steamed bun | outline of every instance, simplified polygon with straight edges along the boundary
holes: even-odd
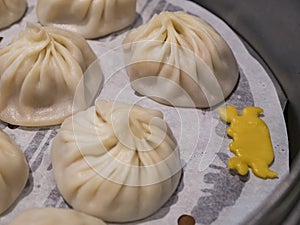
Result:
[[[0,0],[0,29],[8,26],[21,19],[25,12],[27,7],[27,1],[25,0]]]
[[[81,34],[86,38],[95,38],[103,36],[122,29],[130,25],[134,20],[136,16],[136,0],[83,0],[79,1],[71,0],[37,0],[37,15],[40,22],[45,25],[55,25]]]
[[[7,210],[16,200],[19,196],[23,190],[27,181],[29,172],[29,168],[26,160],[23,153],[16,144],[12,141],[8,135],[1,131],[0,132],[0,214]]]
[[[48,208],[34,208],[26,211],[22,213],[10,222],[9,225],[25,225],[23,224],[30,225],[107,225],[103,221],[99,219],[70,209]]]
[[[27,28],[15,39],[6,47],[0,50],[0,119],[10,124],[26,126],[42,126],[59,124],[74,111],[86,109],[89,105],[91,100],[98,91],[98,84],[101,83],[102,77],[101,68],[93,65],[93,68],[99,68],[93,72],[92,76],[87,76],[87,72],[93,62],[96,62],[96,56],[84,38],[75,33],[51,27],[42,27],[38,25],[28,24]]]
[[[135,105],[130,105],[118,102],[101,101],[96,101],[96,105],[65,120],[60,130],[52,142],[51,153],[52,163],[57,186],[65,200],[75,209],[111,222],[127,222],[144,218],[154,213],[166,202],[173,193],[178,185],[181,173],[181,168],[178,148],[173,136],[160,111],[148,109]]]
[[[154,15],[152,19],[147,23],[131,31],[124,40],[123,46],[128,75],[129,75],[132,87],[138,92],[151,98],[161,103],[181,107],[191,107],[206,108],[217,104],[223,101],[233,90],[238,80],[239,73],[237,63],[231,50],[223,38],[207,23],[201,19],[183,12],[163,12],[158,15]]]

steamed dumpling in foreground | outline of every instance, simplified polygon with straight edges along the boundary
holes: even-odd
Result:
[[[66,29],[80,33],[86,38],[95,38],[103,36],[122,29],[132,24],[136,16],[136,0],[80,0],[38,0],[37,3],[37,15],[41,23],[45,25],[54,25]]]
[[[117,102],[98,101],[96,105],[65,120],[60,130],[52,142],[51,153],[52,163],[57,186],[65,200],[75,209],[111,222],[127,222],[142,219],[156,212],[172,195],[178,185],[181,173],[181,167],[178,148],[173,136],[160,111],[148,109],[135,105],[130,105]]]
[[[103,221],[97,218],[70,209],[52,208],[34,208],[25,211],[19,215],[8,224],[11,225],[107,225]]]
[[[15,143],[11,140],[9,136],[0,130],[0,214],[6,211],[16,200],[19,196],[23,190],[25,186],[28,179],[29,169],[27,162],[23,153]]]
[[[0,29],[4,28],[12,24],[20,19],[21,19],[25,12],[27,7],[27,1],[25,0],[0,0]]]
[[[131,31],[125,39],[123,48],[125,56],[125,62],[127,66],[127,71],[130,78],[132,87],[138,92],[164,104],[182,107],[193,107],[206,108],[217,104],[223,101],[233,90],[238,80],[239,73],[237,63],[231,50],[225,41],[211,26],[201,19],[183,12],[163,12],[158,15],[154,15],[152,19],[147,23]]]
[[[96,60],[96,56],[83,37],[75,33],[51,27],[42,27],[38,25],[28,24],[27,28],[15,39],[6,47],[0,50],[0,119],[10,124],[26,126],[41,126],[59,124],[74,111],[84,110],[89,106],[91,101],[98,92],[99,84],[102,80],[102,71]]]

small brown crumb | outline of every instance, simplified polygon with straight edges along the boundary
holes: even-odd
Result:
[[[195,219],[191,216],[187,215],[183,215],[179,217],[178,221],[178,225],[194,225],[196,224]]]

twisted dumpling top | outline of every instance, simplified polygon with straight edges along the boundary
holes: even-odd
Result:
[[[136,16],[136,0],[83,0],[79,1],[61,0],[37,0],[37,15],[41,23],[45,25],[53,25],[77,32],[81,34],[86,38],[95,38],[103,36],[127,27],[133,22]]]
[[[87,90],[92,91],[100,87],[86,87],[87,84],[92,84],[96,86],[102,81],[102,72],[100,66],[95,70],[91,76],[87,76],[85,73],[91,64],[96,61],[96,56],[84,38],[75,33],[51,27],[42,27],[38,25],[28,24],[27,28],[10,44],[6,47],[0,50],[0,119],[11,124],[29,126],[37,126],[58,124],[73,111],[81,110],[88,106],[89,99],[85,99]],[[80,102],[74,103],[76,95],[80,97]]]
[[[60,130],[52,142],[51,153],[52,163],[56,182],[59,189],[64,198],[73,208],[112,222],[127,222],[144,218],[154,213],[169,199],[177,187],[181,173],[181,163],[177,144],[160,111],[145,108],[135,105],[130,105],[118,102],[101,101],[96,102],[94,106],[85,111],[78,113],[64,121]]]
[[[190,15],[184,12],[163,12],[154,16],[150,21],[131,31],[125,39],[123,44],[127,69],[131,82],[133,88],[140,93],[152,98],[159,102],[170,105],[186,107],[197,107],[204,108],[217,104],[225,99],[233,90],[238,80],[239,73],[237,63],[231,49],[222,37],[207,23],[198,17]]]

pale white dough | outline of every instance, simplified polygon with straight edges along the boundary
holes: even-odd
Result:
[[[107,225],[102,220],[70,209],[48,208],[34,208],[25,211],[12,220],[9,225],[41,225]]]
[[[0,29],[8,26],[21,19],[25,12],[27,7],[27,1],[25,0],[0,0]]]
[[[103,77],[100,65],[97,64],[96,56],[84,38],[78,34],[52,27],[41,27],[40,25],[28,24],[25,30],[6,47],[0,50],[0,119],[8,123],[25,126],[41,126],[59,124],[74,111],[85,110],[89,105],[91,100],[98,90],[98,86],[101,82]],[[92,74],[88,74],[87,71],[92,71]],[[93,70],[90,69],[93,64]]]
[[[144,218],[154,213],[170,198],[178,185],[181,173],[181,167],[179,153],[176,142],[160,111],[145,108],[135,105],[129,105],[118,102],[110,102],[99,100],[96,105],[65,120],[58,134],[54,139],[51,148],[51,155],[55,178],[58,187],[65,200],[75,209],[111,222],[127,222]]]
[[[132,87],[138,92],[151,98],[161,103],[182,107],[193,107],[206,108],[217,104],[223,101],[233,90],[238,80],[239,74],[237,63],[231,50],[223,38],[207,23],[198,17],[190,15],[184,12],[164,12],[153,16],[149,22],[131,31],[125,39],[123,45],[125,60]]]
[[[103,36],[124,28],[132,24],[136,16],[136,0],[49,0],[37,0],[37,15],[40,22],[45,25],[54,25],[80,33],[86,38],[95,38]]]
[[[23,190],[27,181],[28,177],[29,169],[28,165],[23,153],[19,148],[10,138],[7,134],[0,130],[0,214],[7,210],[16,200],[19,196]]]

